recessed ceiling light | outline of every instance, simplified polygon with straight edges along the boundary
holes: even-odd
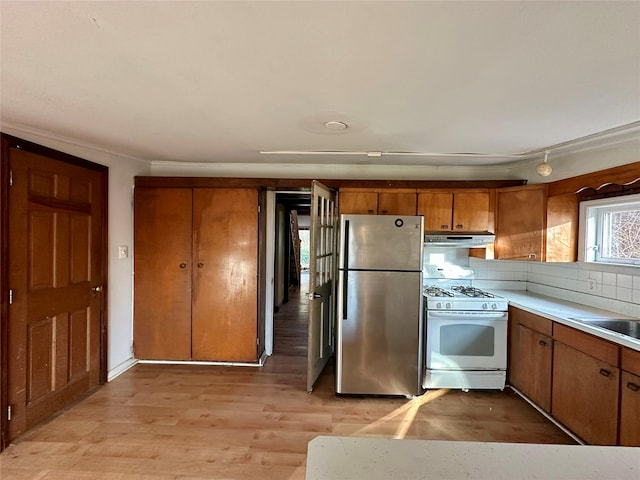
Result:
[[[345,123],[340,121],[328,121],[324,123],[324,127],[329,130],[336,131],[342,131],[346,130],[349,126]]]

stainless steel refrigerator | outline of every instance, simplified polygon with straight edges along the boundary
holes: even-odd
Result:
[[[422,280],[423,216],[361,215],[341,215],[338,266],[336,364],[336,394],[390,395],[417,395],[422,393],[423,347]]]

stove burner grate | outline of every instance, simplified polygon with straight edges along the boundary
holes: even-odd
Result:
[[[480,289],[475,287],[463,286],[453,286],[452,289],[454,291],[470,297],[492,298],[496,297],[492,293],[484,291]]]

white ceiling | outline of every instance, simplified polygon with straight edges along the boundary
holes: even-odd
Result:
[[[175,162],[448,165],[513,163],[513,158],[467,158],[418,156],[316,155],[265,155],[258,152],[275,150],[521,154],[625,125],[640,121],[640,1],[550,2],[330,2],[326,1],[256,2],[38,2],[1,0],[1,128],[36,133],[143,160]],[[350,125],[345,132],[333,133],[323,127],[324,121],[342,121]]]

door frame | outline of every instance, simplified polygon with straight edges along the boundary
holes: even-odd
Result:
[[[108,228],[108,183],[109,171],[108,167],[9,135],[1,133],[0,183],[0,366],[0,452],[8,445],[8,379],[9,375],[8,360],[9,294],[9,273],[8,269],[9,261],[9,219],[10,213],[9,196],[10,182],[9,161],[11,148],[17,148],[55,160],[95,171],[100,174],[103,189],[102,208],[103,221],[102,236],[100,240],[102,251],[102,276],[101,283],[104,287],[100,311],[100,384],[107,383],[108,323]]]

